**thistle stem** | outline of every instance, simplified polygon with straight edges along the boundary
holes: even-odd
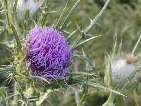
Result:
[[[17,45],[17,50],[20,52],[22,52],[22,48],[21,50],[22,46],[19,38],[20,33],[18,29],[18,26],[14,18],[16,16],[12,16],[12,14],[9,9],[9,7],[10,7],[8,2],[10,1],[4,0],[5,5],[7,12],[7,18],[9,26],[12,30],[14,33],[15,38]]]
[[[46,100],[48,96],[52,91],[53,90],[47,90],[46,94],[45,92],[44,95],[40,96],[39,101],[36,102],[36,105],[39,106]]]
[[[17,84],[15,80],[14,85],[14,94],[17,94]],[[15,106],[17,101],[17,95],[14,96],[13,105]]]
[[[61,30],[63,28],[67,20],[72,13],[75,8],[77,7],[80,2],[80,0],[77,0],[75,3],[66,16],[60,28]]]
[[[94,25],[95,25],[100,16],[101,16],[107,7],[110,1],[111,0],[107,0],[105,4],[99,13],[95,18],[91,20],[91,22],[86,28],[84,31],[84,33],[87,33],[93,26]]]
[[[18,49],[18,51],[23,51],[21,50],[22,46],[19,38],[19,36],[20,35],[17,29],[14,24],[11,23],[11,27],[12,29],[15,34],[14,34],[16,41]]]
[[[101,106],[114,106],[114,102],[113,104],[114,100],[114,95],[111,91],[109,98],[108,96],[108,100]]]
[[[137,42],[136,43],[132,51],[133,56],[135,52],[139,43],[141,40],[141,33],[140,35]]]

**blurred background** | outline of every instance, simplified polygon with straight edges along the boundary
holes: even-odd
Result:
[[[95,26],[89,31],[90,34],[95,35],[101,35],[103,36],[86,43],[83,47],[84,51],[86,52],[89,57],[95,64],[98,71],[98,73],[101,77],[102,80],[104,76],[105,66],[104,58],[105,59],[106,52],[110,53],[112,49],[115,42],[114,37],[116,34],[117,36],[117,41],[119,44],[122,40],[122,52],[130,53],[132,50],[141,32],[141,0],[111,0],[106,10]],[[70,17],[69,20],[71,22],[68,27],[65,27],[65,30],[70,31],[70,32],[76,29],[76,28],[79,24],[80,29],[86,28],[84,27],[89,24],[90,20],[94,18],[99,12],[103,6],[105,2],[105,0],[81,0],[80,4],[75,10]],[[7,34],[7,30],[4,30],[7,27],[6,24],[0,21],[0,27],[4,27],[3,28],[0,32],[0,65],[9,65],[13,58],[10,50],[5,41],[12,41],[13,37],[8,35]],[[66,94],[65,92],[63,98],[61,92],[59,92],[52,94],[50,98],[48,98],[49,103],[48,106],[74,106],[76,105],[75,98],[75,93],[70,92],[69,88],[68,90],[67,88]],[[48,11],[57,11],[53,13],[50,13],[47,17],[46,21],[46,25],[51,25],[56,22],[56,19],[58,19],[60,15],[61,11],[60,10],[65,6],[66,2],[66,0],[48,0]],[[88,93],[87,95],[86,102],[85,106],[100,106],[106,101],[108,97],[107,93],[104,94],[90,88]],[[131,96],[127,104],[127,106],[141,106],[140,100],[141,100],[140,93],[139,91],[137,96],[134,92],[131,92]],[[118,106],[124,106],[125,104],[122,97],[118,96],[120,97],[117,98],[119,102],[115,105]],[[4,82],[3,84],[5,74],[1,72],[0,73],[0,78],[1,86],[3,86]],[[140,53],[141,49],[141,44],[140,44],[135,54],[136,54]],[[0,13],[0,20],[4,20],[4,16]],[[141,88],[140,84],[136,89],[140,89]],[[75,0],[71,0],[73,4]],[[76,87],[76,89],[74,91],[78,89]],[[73,36],[77,36],[77,33],[76,35]],[[70,6],[72,5],[71,3]]]

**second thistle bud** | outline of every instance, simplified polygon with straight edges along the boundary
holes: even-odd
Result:
[[[22,20],[21,19],[23,18],[27,11],[29,11],[29,15],[31,16],[40,8],[43,3],[43,0],[18,0],[17,5],[17,15],[18,19]]]
[[[128,81],[129,76],[135,71],[135,67],[133,63],[134,61],[134,59],[132,55],[128,55],[126,58],[122,58],[114,59],[111,64],[111,68],[112,74],[111,72],[112,76],[112,80],[113,84],[115,84],[122,85],[127,79]]]

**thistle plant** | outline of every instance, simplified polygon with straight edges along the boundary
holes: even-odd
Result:
[[[114,59],[115,55],[109,56],[106,60],[107,69],[105,73],[105,82],[103,82],[103,77],[101,77],[99,73],[102,68],[98,69],[94,59],[89,56],[90,55],[85,48],[89,48],[87,45],[93,41],[102,39],[103,35],[99,34],[91,34],[91,30],[95,30],[98,25],[98,21],[106,11],[107,7],[109,6],[110,0],[106,0],[97,15],[93,15],[93,19],[89,18],[88,23],[81,25],[72,21],[73,15],[79,12],[79,7],[85,1],[77,0],[67,0],[66,2],[62,2],[61,9],[55,8],[56,4],[53,8],[49,0],[1,0],[0,3],[1,6],[0,11],[2,19],[2,22],[7,25],[0,27],[1,35],[7,35],[9,39],[5,39],[2,43],[4,43],[10,52],[11,56],[8,62],[0,67],[0,71],[1,69],[4,74],[5,80],[6,85],[3,85],[0,89],[1,93],[0,101],[0,105],[7,106],[43,106],[41,105],[50,106],[64,106],[69,105],[68,101],[73,99],[74,103],[70,105],[82,106],[87,105],[87,100],[90,90],[93,91],[101,92],[106,95],[106,99],[109,95],[109,98],[105,104],[102,104],[106,101],[104,101],[99,105],[107,106],[114,105],[115,95],[125,98],[126,88],[130,86],[130,82],[124,83],[129,76],[133,73],[136,68],[132,61],[132,57],[127,60],[121,57],[116,60]],[[140,41],[140,37],[132,52],[133,55]],[[122,91],[117,84],[121,84],[121,80],[125,80],[122,85]],[[117,75],[116,71],[124,78],[116,79]],[[133,83],[137,77],[131,77]],[[116,54],[114,50],[112,54]],[[59,13],[59,16],[55,15]],[[127,75],[127,69],[129,73]],[[122,70],[123,72],[119,71]]]
[[[134,90],[126,87],[130,87],[132,88],[131,86],[135,85],[133,84],[136,79],[137,82],[137,77],[134,75],[139,73],[137,66],[138,68],[138,63],[136,62],[140,60],[137,60],[135,62],[135,52],[139,43],[140,43],[141,37],[141,35],[140,35],[132,51],[133,52],[127,53],[122,53],[122,50],[116,50],[118,49],[117,45],[117,41],[115,39],[115,44],[113,49],[113,53],[110,55],[112,56],[108,55],[108,58],[105,60],[109,60],[107,62],[107,70],[105,72],[105,83],[110,87],[122,90],[122,92],[126,92]],[[114,104],[115,97],[116,99],[115,93],[114,95],[111,91],[109,98],[108,99],[103,106],[114,106],[115,102]],[[119,46],[119,49],[123,48],[122,47],[122,42]],[[126,96],[125,97],[126,99]]]

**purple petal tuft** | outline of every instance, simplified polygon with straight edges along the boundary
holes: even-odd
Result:
[[[33,75],[34,75],[46,78],[47,79],[60,79],[65,78],[65,77],[68,73],[68,65],[70,61],[72,54],[71,48],[70,48],[63,35],[61,32],[53,28],[45,27],[37,27],[37,26],[31,30],[28,35],[28,38],[26,44],[26,48],[27,52],[26,57],[26,61],[28,66],[31,70]]]

